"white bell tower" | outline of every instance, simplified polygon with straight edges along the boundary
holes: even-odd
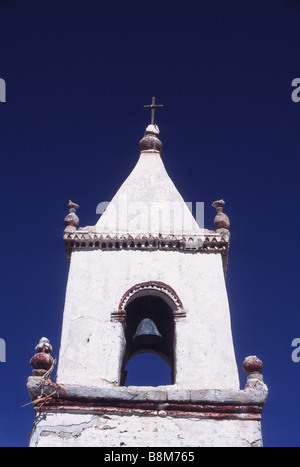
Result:
[[[37,373],[39,358],[35,356],[35,373],[28,381],[28,388],[38,414],[31,438],[31,446],[249,446],[262,444],[260,424],[261,412],[267,396],[267,389],[261,377],[262,363],[255,357],[250,357],[244,361],[244,368],[248,375],[246,389],[240,390],[231,331],[230,316],[225,280],[229,242],[229,219],[223,212],[224,200],[216,201],[215,232],[200,228],[167,173],[161,157],[162,145],[154,120],[155,100],[151,103],[152,119],[140,143],[140,155],[137,163],[95,226],[80,227],[76,211],[79,205],[69,202],[69,214],[65,219],[64,241],[70,266],[67,286],[56,384],[50,381],[48,372]],[[165,386],[126,387],[126,364],[135,354],[153,351],[169,364],[173,384]]]

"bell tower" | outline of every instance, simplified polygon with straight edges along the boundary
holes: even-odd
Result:
[[[223,212],[224,200],[212,203],[217,212],[215,219],[215,231],[200,228],[166,171],[161,157],[162,147],[158,127],[154,122],[154,112],[157,106],[153,97],[151,107],[151,122],[139,144],[140,155],[136,165],[122,185],[95,226],[80,227],[77,215],[78,205],[69,201],[69,213],[65,219],[64,239],[69,268],[56,382],[51,382],[49,366],[39,374],[37,365],[44,360],[36,355],[33,375],[28,379],[28,389],[36,411],[36,419],[30,442],[32,446],[248,446],[262,444],[260,424],[261,412],[267,396],[267,389],[261,376],[262,364],[257,357],[247,357],[243,366],[248,375],[246,389],[240,390],[230,322],[230,315],[225,280],[229,243],[229,219]],[[170,367],[171,384],[164,386],[126,386],[126,365],[131,358],[142,352],[153,352],[164,359]]]

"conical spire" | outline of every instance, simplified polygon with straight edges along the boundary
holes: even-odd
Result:
[[[144,137],[140,140],[140,156],[136,165],[128,177],[124,182],[96,224],[96,231],[103,234],[120,236],[124,234],[137,235],[180,235],[190,235],[203,233],[183,199],[170,178],[166,170],[160,155],[162,147],[162,143],[158,137],[159,131],[157,124],[151,123],[146,129]]]

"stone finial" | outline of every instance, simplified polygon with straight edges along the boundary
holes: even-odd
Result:
[[[158,126],[155,124],[150,124],[146,129],[144,136],[140,141],[139,143],[139,147],[141,152],[146,151],[156,151],[160,153],[161,153],[162,149],[162,143],[158,137],[158,136],[160,132]]]
[[[217,214],[214,219],[214,223],[217,230],[220,229],[229,229],[230,223],[228,216],[224,213],[223,212],[223,208],[225,204],[225,201],[221,199],[213,202],[212,205],[217,211]]]
[[[243,369],[247,375],[247,380],[245,390],[249,390],[254,389],[257,391],[259,386],[263,391],[267,390],[267,389],[263,382],[263,375],[261,374],[263,367],[262,361],[255,356],[249,356],[244,360],[243,365]]]
[[[39,342],[35,348],[36,352],[41,353],[43,352],[48,353],[52,352],[52,347],[49,341],[50,340],[45,337],[42,337]]]
[[[79,207],[79,205],[75,203],[70,200],[68,204],[69,212],[69,214],[65,217],[64,222],[65,229],[72,231],[77,230],[77,229],[79,225],[79,219],[77,215],[76,216],[76,211]]]
[[[54,360],[50,353],[52,351],[52,347],[48,339],[44,337],[42,337],[37,345],[35,349],[37,353],[32,357],[29,363],[33,367],[32,376],[38,376],[42,377],[50,370],[54,363]]]
[[[249,356],[244,360],[243,365],[243,369],[247,375],[259,374],[261,373],[263,368],[263,364],[261,360],[256,357],[258,356]]]
[[[73,210],[72,212],[76,212],[76,209],[80,208],[79,207],[79,205],[75,203],[70,200],[69,199],[68,207],[70,211]]]

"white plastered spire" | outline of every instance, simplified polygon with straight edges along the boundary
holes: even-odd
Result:
[[[138,235],[183,235],[200,234],[204,232],[198,225],[191,212],[169,176],[162,161],[160,153],[162,145],[158,138],[159,130],[157,125],[149,125],[146,130],[144,138],[140,142],[141,153],[138,162],[128,177],[124,182],[97,223],[96,231],[105,234],[119,236],[123,234]]]

